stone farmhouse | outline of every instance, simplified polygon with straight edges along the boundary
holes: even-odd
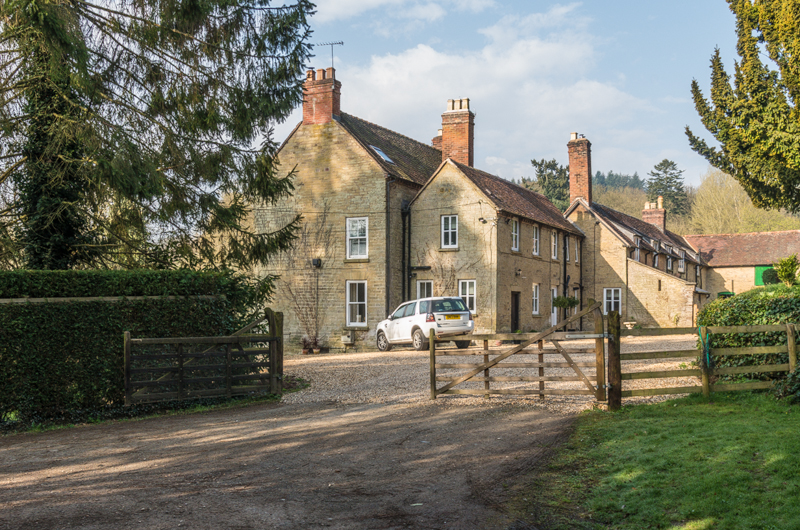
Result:
[[[649,327],[692,326],[699,308],[707,301],[709,292],[702,287],[706,268],[698,252],[682,237],[666,229],[666,212],[661,201],[646,204],[641,220],[592,201],[591,143],[574,132],[568,145],[570,174],[570,194],[571,204],[564,216],[584,233],[583,297],[603,302],[605,313],[615,310],[620,312],[622,321]]]
[[[724,295],[740,293],[765,284],[763,274],[767,270],[772,269],[772,264],[785,257],[800,252],[800,230],[765,232],[736,234],[690,235],[685,236],[685,240],[700,253],[703,260],[710,268],[707,275],[706,288],[710,293],[710,300],[716,299],[721,293]]]

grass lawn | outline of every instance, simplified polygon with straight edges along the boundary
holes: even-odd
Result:
[[[594,411],[582,414],[569,444],[561,449],[544,470],[529,481],[508,506],[520,520],[533,522],[541,528],[566,529],[680,529],[684,530],[729,529],[800,529],[800,408],[776,401],[769,393],[713,393],[711,404],[698,395],[656,404],[625,407],[618,413]]]

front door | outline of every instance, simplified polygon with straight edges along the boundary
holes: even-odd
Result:
[[[520,292],[511,292],[511,332],[513,333],[520,330],[519,314],[520,300]]]

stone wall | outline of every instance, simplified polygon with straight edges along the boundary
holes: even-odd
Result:
[[[299,338],[312,333],[308,321],[316,322],[317,334],[321,341],[333,348],[342,347],[341,334],[346,325],[346,281],[351,280],[367,280],[367,325],[358,329],[359,347],[372,349],[375,325],[387,315],[386,268],[387,245],[386,182],[382,169],[335,120],[323,125],[303,125],[294,132],[279,153],[280,166],[284,171],[296,166],[295,193],[291,199],[274,206],[264,206],[256,210],[255,225],[258,230],[268,232],[284,224],[296,214],[303,214],[303,230],[292,251],[283,254],[268,267],[257,272],[261,275],[273,274],[280,275],[271,307],[285,314],[285,331],[290,348],[299,348]],[[348,260],[346,248],[346,217],[368,217],[368,260]],[[312,259],[321,259],[321,267],[313,267]]]
[[[706,281],[704,289],[711,292],[709,301],[716,299],[719,292],[728,291],[738,294],[755,288],[755,269],[752,265],[745,267],[718,267],[710,269],[706,276]]]
[[[628,260],[628,286],[627,303],[623,316],[623,321],[633,321],[644,327],[682,327],[693,326],[697,308],[697,297],[694,293],[695,284],[687,282],[670,274],[656,270],[634,260]]]
[[[417,270],[412,282],[413,294],[415,298],[417,282],[429,280],[433,282],[433,296],[458,296],[459,280],[476,280],[476,303],[475,324],[477,333],[490,333],[495,326],[497,255],[494,249],[496,234],[494,222],[497,213],[481,192],[451,164],[446,164],[413,203],[411,216],[412,266],[431,266],[429,271]],[[441,248],[441,219],[443,215],[458,215],[458,247],[454,249]]]

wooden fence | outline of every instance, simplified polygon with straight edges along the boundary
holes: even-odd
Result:
[[[577,395],[593,396],[598,400],[605,400],[605,367],[603,321],[599,302],[540,333],[522,334],[467,335],[437,340],[432,329],[429,335],[431,400],[442,394],[467,394],[488,396],[493,394],[522,395]],[[574,332],[556,332],[573,322],[590,313],[595,313],[596,333]],[[436,342],[449,342],[455,340],[474,340],[483,342],[483,350],[437,350]],[[568,349],[561,345],[563,341],[579,340],[588,338],[595,338],[595,347],[591,349]],[[523,342],[503,352],[490,352],[489,340],[514,340]],[[582,382],[585,388],[575,389],[562,389],[546,388],[545,382],[574,381]],[[477,356],[483,355],[482,362],[464,363],[440,362],[437,358],[457,356]],[[512,376],[490,375],[496,369],[536,369],[535,375],[516,375]],[[515,382],[528,383],[539,383],[537,388],[491,388],[492,382],[501,383]],[[575,376],[546,376],[544,370],[548,368],[570,368],[575,372]],[[516,355],[538,355],[537,362],[501,362]],[[595,353],[595,360],[591,362],[575,362],[570,355]],[[544,354],[560,354],[565,362],[544,362]],[[483,388],[453,388],[466,382],[483,382]],[[438,375],[437,370],[468,370],[460,375]],[[595,367],[596,375],[585,375],[580,368]],[[544,341],[552,343],[553,349],[544,350]],[[439,382],[445,382],[444,386],[437,388]],[[533,346],[533,350],[526,349]]]
[[[795,325],[716,326],[704,327],[700,331],[704,334],[751,333],[781,332],[786,334],[787,340],[785,345],[735,348],[710,348],[708,354],[711,358],[728,356],[788,353],[789,362],[782,364],[739,366],[733,367],[710,367],[700,359],[705,353],[701,348],[673,351],[641,352],[621,353],[622,337],[642,336],[698,335],[698,328],[672,328],[620,330],[619,313],[613,312],[608,315],[608,379],[609,383],[608,400],[609,410],[618,410],[621,405],[621,398],[625,397],[693,393],[702,393],[708,398],[711,392],[719,392],[764,389],[773,386],[771,381],[711,384],[712,377],[719,375],[782,372],[794,372],[797,362]],[[621,362],[627,361],[658,359],[682,359],[700,360],[696,368],[664,371],[636,372],[623,372]],[[647,379],[674,378],[679,377],[700,377],[700,384],[692,386],[662,387],[622,390],[622,381]]]
[[[267,310],[265,317],[231,336],[221,337],[141,338],[131,338],[129,331],[124,333],[125,396],[126,404],[209,397],[227,397],[255,393],[281,394],[282,390],[283,366],[283,353],[282,314]],[[265,320],[270,328],[268,334],[243,334]]]

